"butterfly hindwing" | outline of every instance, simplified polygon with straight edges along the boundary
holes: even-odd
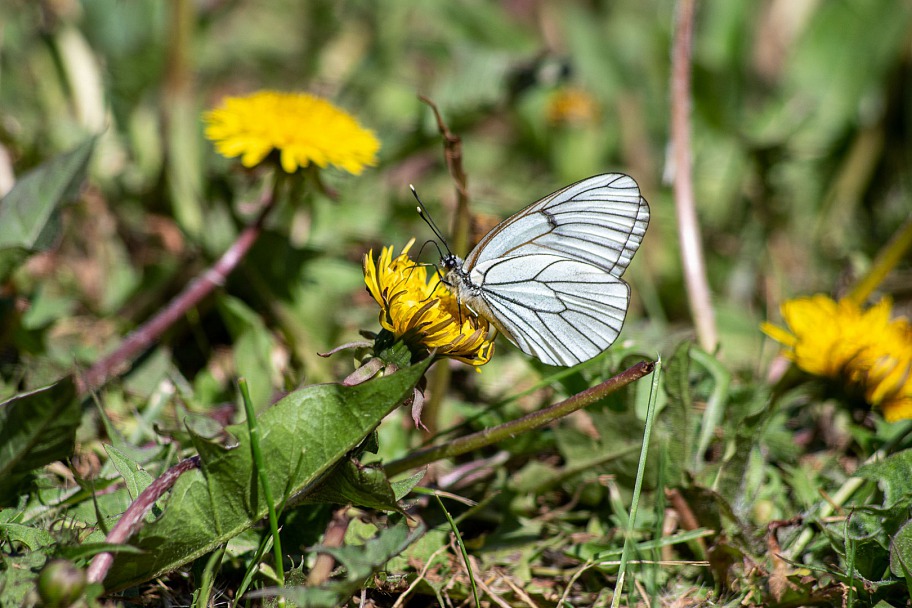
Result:
[[[475,267],[471,273],[472,281],[481,288],[481,297],[489,311],[491,321],[525,352],[550,365],[573,365],[589,359],[602,352],[615,341],[623,325],[629,299],[629,286],[604,269],[587,263],[553,254],[528,254],[491,260]]]

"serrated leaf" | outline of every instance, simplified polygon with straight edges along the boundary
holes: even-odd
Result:
[[[268,510],[253,468],[246,425],[235,425],[227,429],[237,438],[237,447],[228,449],[197,436],[193,439],[202,461],[201,468],[184,474],[176,483],[161,517],[141,529],[129,543],[146,552],[143,556],[118,555],[104,585],[109,589],[123,588],[172,570],[212,550],[263,518]],[[291,393],[257,418],[266,471],[259,472],[268,478],[277,503],[285,503],[301,491],[312,487],[371,432],[409,393],[425,371],[429,361],[353,387],[333,384],[309,386]]]
[[[398,367],[404,367],[409,365],[412,355],[411,351],[403,341],[397,339],[396,336],[387,330],[383,329],[377,336],[374,347],[374,351],[377,357],[381,359],[386,363],[395,365]]]
[[[912,494],[912,475],[908,475],[912,467],[912,448],[891,455],[880,461],[864,465],[855,471],[854,476],[877,482],[884,491],[884,508],[888,508],[901,500],[907,495]]]
[[[147,472],[135,461],[111,445],[104,445],[105,450],[114,466],[126,482],[126,486],[131,499],[135,500],[137,496],[151,484],[153,480],[152,476]]]
[[[23,524],[13,523],[0,523],[0,537],[8,542],[18,542],[24,544],[31,550],[35,550],[43,546],[47,546],[52,544],[56,541],[47,531]]]
[[[664,437],[663,446],[668,474],[666,478],[670,484],[678,484],[683,481],[687,463],[692,462],[691,447],[691,436],[693,403],[692,390],[690,383],[690,342],[683,342],[677,348],[665,367],[664,388],[668,398],[667,407],[661,412],[660,423]]]
[[[305,500],[309,503],[330,503],[345,504],[350,503],[359,506],[388,511],[400,511],[395,494],[382,467],[378,464],[362,465],[356,461],[349,459],[338,465],[333,471]]]
[[[908,585],[912,568],[912,520],[905,523],[893,537],[890,543],[890,569],[893,575],[900,578],[905,578]]]
[[[382,566],[393,557],[399,554],[419,537],[423,534],[424,530],[421,526],[411,530],[403,520],[392,527],[381,531],[377,536],[359,546],[353,545],[338,547],[319,547],[319,551],[329,553],[346,568],[349,579],[363,580],[374,572],[378,567]]]
[[[32,606],[36,604],[34,599],[37,574],[48,558],[42,551],[30,551],[20,555],[3,555],[3,566],[0,570],[0,603],[4,606]]]
[[[0,200],[0,250],[7,248],[21,248],[27,250],[41,249],[40,239],[56,208],[63,202],[74,195],[81,184],[97,138],[92,137],[71,151],[57,156],[34,169],[18,180],[13,189]]]
[[[426,473],[426,469],[422,469],[411,476],[405,479],[396,482],[392,482],[391,484],[396,500],[400,500],[410,493],[415,486],[417,486],[424,477]]]
[[[715,476],[714,487],[722,495],[727,497],[741,517],[746,517],[754,502],[752,492],[756,492],[763,485],[766,475],[764,471],[765,463],[763,452],[758,446],[763,438],[763,431],[769,417],[768,413],[769,393],[763,386],[755,386],[742,391],[732,391],[724,402],[728,427],[735,431],[726,433],[726,444],[723,457],[717,466],[710,465],[700,478],[707,481]]]
[[[424,534],[424,525],[411,530],[402,520],[392,527],[381,531],[377,536],[368,540],[362,545],[355,545],[339,547],[319,547],[320,551],[330,554],[346,568],[344,579],[332,581],[320,587],[314,588],[297,587],[280,590],[266,590],[249,594],[245,597],[266,597],[281,595],[298,605],[313,608],[332,608],[362,588],[366,579],[409,546]]]
[[[18,395],[0,404],[0,504],[15,504],[17,489],[35,469],[55,461],[69,457],[73,453],[76,431],[81,419],[81,408],[76,396],[74,384],[70,376],[51,385]]]

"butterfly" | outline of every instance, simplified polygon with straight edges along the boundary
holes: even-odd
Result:
[[[490,231],[464,260],[449,252],[441,258],[445,284],[449,286],[459,302],[475,314],[485,318],[523,352],[551,365],[570,366],[586,361],[601,353],[615,341],[623,326],[629,302],[630,288],[621,278],[644,237],[649,222],[650,210],[635,181],[625,174],[609,173],[581,180],[549,195],[509,217]]]

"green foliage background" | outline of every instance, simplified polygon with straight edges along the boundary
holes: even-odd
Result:
[[[441,224],[448,224],[455,199],[434,118],[417,94],[434,99],[452,131],[461,137],[473,209],[485,226],[575,179],[618,170],[634,175],[653,211],[649,232],[626,277],[635,291],[621,344],[597,366],[558,380],[505,343],[480,375],[456,368],[442,426],[470,417],[481,427],[579,391],[612,373],[627,354],[673,356],[663,431],[671,440],[663,479],[715,514],[740,558],[765,554],[762,529],[770,520],[809,515],[885,442],[906,448],[902,433],[832,394],[768,386],[765,372],[776,351],[756,329],[790,296],[814,292],[843,293],[910,214],[910,2],[848,1],[699,2],[694,46],[692,118],[695,189],[721,338],[719,354],[697,361],[677,344],[691,337],[669,178],[669,69],[675,5],[671,0],[550,2],[543,0],[432,2],[402,1],[226,1],[68,0],[44,3],[10,0],[0,6],[0,191],[38,166],[96,137],[84,187],[76,197],[75,169],[39,186],[74,195],[41,231],[22,241],[0,209],[0,401],[48,384],[101,358],[221,254],[255,212],[263,181],[216,154],[202,136],[201,113],[229,95],[269,88],[322,94],[358,117],[382,142],[379,165],[358,177],[324,171],[336,202],[316,193],[283,206],[229,282],[172,329],[129,373],[99,396],[105,412],[85,406],[71,464],[81,478],[120,480],[101,443],[132,447],[129,459],[160,473],[179,451],[162,437],[192,445],[183,424],[188,413],[205,419],[236,401],[234,380],[246,376],[261,411],[280,394],[307,384],[339,380],[353,370],[349,357],[320,358],[315,354],[358,338],[358,329],[377,330],[376,308],[364,291],[360,260],[368,250],[432,237],[416,215],[407,184],[414,184]],[[642,388],[594,409],[584,418],[501,447],[512,457],[497,482],[465,491],[483,503],[470,527],[487,545],[492,563],[512,563],[491,547],[523,545],[523,563],[513,574],[528,582],[543,546],[528,539],[556,537],[561,552],[579,561],[614,550],[611,531],[623,524],[646,401]],[[804,560],[843,582],[865,575],[865,602],[891,598],[905,576],[889,540],[906,518],[858,516],[856,529],[819,528]],[[650,593],[716,588],[715,598],[771,598],[754,578],[686,570],[650,570]],[[394,422],[380,428],[380,459],[399,457],[422,439]],[[580,92],[595,111],[577,120],[553,120],[555,99],[568,91]],[[887,502],[873,485],[858,496],[859,504],[893,513],[908,495],[900,475]],[[909,259],[880,286],[901,311],[909,309]],[[700,431],[704,405],[714,397],[724,401],[715,435]],[[661,530],[662,492],[656,492],[642,529]],[[804,599],[829,592],[831,580],[820,574],[817,588],[789,588]],[[571,500],[579,506],[556,523],[540,515]],[[100,498],[113,519],[127,498],[120,492]],[[70,518],[80,509],[93,511],[87,493],[69,498]],[[496,507],[509,514],[493,525],[484,506],[499,491]],[[580,579],[593,599],[606,582]],[[13,541],[0,535],[0,549],[13,556]],[[42,487],[48,498],[59,484],[56,478]],[[688,537],[690,557],[705,550]],[[7,509],[0,526],[19,522]]]

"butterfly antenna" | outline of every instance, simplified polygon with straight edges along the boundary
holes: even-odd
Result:
[[[434,239],[429,239],[423,243],[418,252],[415,259],[420,259],[424,249],[426,247],[430,244],[434,245],[438,252],[438,254],[442,259],[443,253],[438,243]]]
[[[422,244],[417,253],[416,259],[420,259],[424,249],[430,244],[432,244],[436,247],[441,258],[443,257],[439,246],[435,240],[429,239]],[[421,267],[433,267],[436,273],[439,273],[439,267],[435,263],[415,262],[409,271],[409,276],[411,276],[411,272],[416,268]]]
[[[409,187],[418,203],[417,210],[419,214],[435,235],[442,243],[448,254],[452,254],[445,237],[432,218],[418,195],[414,186],[410,184]],[[442,252],[440,257],[443,257]]]

